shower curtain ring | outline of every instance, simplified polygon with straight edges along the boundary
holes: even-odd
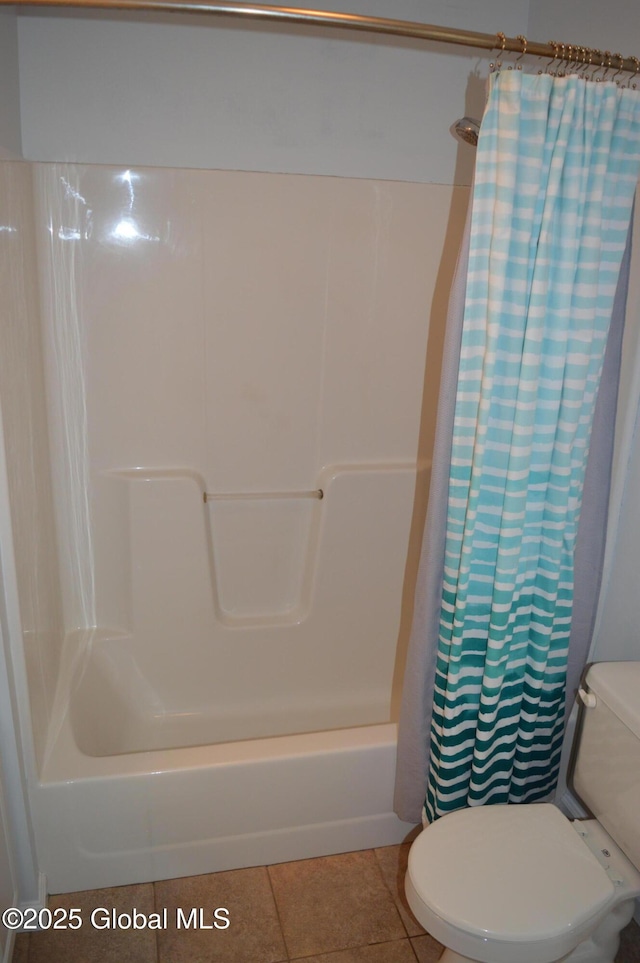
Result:
[[[560,59],[560,63],[555,74],[559,77],[564,77],[566,72],[563,65],[565,64],[567,58],[565,52],[567,46],[563,43],[560,44],[561,52]]]
[[[581,50],[581,57],[583,62],[581,67],[582,75],[586,75],[592,63],[592,48],[582,47]]]
[[[590,81],[596,81],[596,75],[600,69],[604,66],[603,52],[597,48],[592,48],[591,51],[592,57],[600,60],[600,63],[594,63],[590,57],[590,64],[593,68],[592,72],[590,75]]]
[[[613,53],[613,57],[618,59],[618,65],[619,63],[618,69],[611,79],[613,81],[615,80],[617,85],[620,85],[620,81],[615,79],[621,74],[623,68],[624,60],[623,56],[619,52]]]
[[[499,50],[498,57],[504,54],[505,49],[506,45],[506,35],[502,32],[498,32],[496,36],[497,40],[500,41],[500,48],[496,42],[495,49]],[[502,66],[502,62],[499,58],[494,64],[491,64],[491,69],[500,70]]]
[[[516,39],[521,41],[522,47],[522,51],[516,60],[516,65],[518,70],[522,69],[520,62],[526,54],[528,45],[527,38],[523,35],[517,35]]]
[[[550,40],[547,44],[553,48],[553,55],[552,59],[548,62],[544,72],[549,74],[552,76],[557,76],[554,72],[550,70],[552,64],[559,59],[558,52],[560,44],[554,40]]]

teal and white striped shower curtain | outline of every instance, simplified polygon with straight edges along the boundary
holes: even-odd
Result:
[[[640,93],[607,83],[506,71],[493,76],[478,146],[464,315],[451,456],[442,596],[435,676],[426,811],[429,820],[465,805],[529,801],[545,797],[555,785],[563,733],[568,647],[572,613],[574,548],[594,409],[620,266],[625,247],[640,160]]]

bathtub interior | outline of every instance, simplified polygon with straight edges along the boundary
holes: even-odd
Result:
[[[133,537],[131,543],[154,544],[150,558],[131,557],[131,570],[142,573],[147,594],[134,579],[135,633],[84,632],[72,642],[77,651],[70,683],[69,713],[75,742],[85,755],[98,756],[218,743],[387,722],[391,720],[391,683],[397,654],[389,639],[397,639],[415,474],[413,465],[372,470],[358,469],[327,473],[320,480],[325,497],[315,501],[306,551],[314,560],[307,565],[306,612],[266,617],[222,615],[216,604],[215,574],[210,543],[215,530],[201,496],[202,484],[182,474],[148,478],[143,472],[132,484],[134,499],[142,488],[141,509],[131,515],[139,526],[147,512],[148,538]],[[378,505],[394,505],[395,511],[379,519]],[[357,493],[359,512],[351,512]],[[366,637],[366,659],[361,642]]]

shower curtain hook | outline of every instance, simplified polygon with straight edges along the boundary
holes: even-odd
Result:
[[[600,63],[594,63],[592,72],[589,79],[592,81],[596,81],[596,76],[600,69],[601,70],[604,64],[603,53],[599,48],[593,48],[591,52],[592,52],[594,58],[598,58],[600,61]],[[590,64],[591,67],[591,61]]]
[[[618,69],[611,79],[612,81],[616,81],[616,84],[620,86],[620,81],[617,80],[616,79],[622,72],[624,61],[622,54],[618,52],[613,54],[613,57],[618,59],[619,64]]]
[[[521,41],[522,47],[522,51],[518,57],[516,61],[516,69],[522,70],[522,65],[520,62],[526,54],[527,50],[528,42],[526,36],[522,35],[517,35],[516,39]]]
[[[606,59],[608,51],[601,51],[597,50],[596,53],[600,55],[600,63],[596,69],[592,77],[592,81],[594,78],[596,83],[599,83],[606,79],[607,67]],[[601,69],[603,71],[602,76],[596,76]]]
[[[550,65],[554,62],[555,56],[544,66],[546,67],[538,69],[538,75],[548,74]],[[551,40],[548,41],[548,45],[554,47],[555,52],[555,42]]]
[[[556,72],[556,76],[560,77],[564,77],[567,71],[564,69],[564,65],[566,62],[566,54],[565,56],[566,45],[563,43],[560,44],[561,52],[560,63],[558,67]]]
[[[589,48],[582,46],[577,48],[578,52],[576,56],[576,74],[584,74],[588,67],[587,57],[589,53]]]
[[[569,45],[568,49],[569,63],[568,65],[569,73],[573,75],[577,74],[580,64],[580,60],[583,48],[576,45]]]
[[[553,49],[554,53],[552,59],[548,63],[546,67],[544,72],[552,76],[557,76],[557,72],[555,73],[550,69],[551,65],[555,63],[559,58],[558,53],[559,47],[559,43],[553,40],[549,40],[549,44]]]
[[[580,49],[584,61],[581,67],[581,70],[583,78],[587,75],[589,69],[592,65],[593,53],[593,49],[584,47]],[[588,61],[586,59],[588,55]]]
[[[495,49],[499,50],[498,57],[504,54],[505,49],[506,45],[506,35],[502,32],[498,32],[496,36],[497,40],[500,41],[500,48],[496,43]],[[492,70],[500,71],[502,67],[502,62],[499,58],[496,62],[490,65]]]

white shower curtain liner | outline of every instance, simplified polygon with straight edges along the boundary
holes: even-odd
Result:
[[[458,370],[467,279],[471,215],[471,191],[464,233],[452,284],[447,315],[428,507],[417,579],[412,628],[408,651],[399,724],[394,809],[403,821],[420,823],[425,796],[433,694],[442,590],[442,572],[445,544],[449,475]]]

